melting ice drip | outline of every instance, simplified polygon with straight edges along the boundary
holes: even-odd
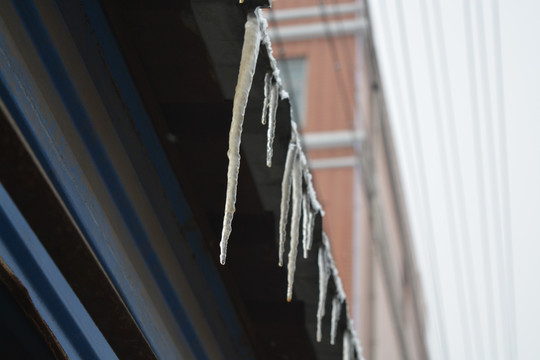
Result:
[[[261,123],[268,126],[267,139],[266,165],[271,168],[276,124],[276,116],[280,99],[288,99],[288,94],[283,90],[276,61],[272,54],[272,48],[266,29],[268,24],[258,8],[253,12],[248,14],[245,26],[245,32],[237,84],[233,102],[233,113],[229,137],[227,185],[225,210],[220,247],[220,263],[224,265],[226,261],[228,240],[232,231],[232,221],[234,216],[240,163],[240,149],[242,129],[246,107],[254,76],[261,42],[266,46],[271,69],[265,74],[264,85],[264,96]],[[282,184],[282,195],[280,208],[278,265],[283,266],[284,249],[287,236],[287,224],[291,199],[292,205],[290,231],[290,247],[287,266],[288,270],[287,302],[292,300],[294,278],[300,233],[300,223],[302,223],[302,235],[303,257],[307,259],[308,251],[312,249],[314,224],[317,214],[324,215],[321,205],[317,200],[306,158],[302,150],[296,124],[291,120],[291,138],[287,152]],[[317,313],[317,342],[322,340],[321,322],[325,314],[325,306],[329,279],[332,275],[338,291],[332,301],[331,327],[330,342],[334,345],[342,306],[345,301],[345,294],[332,257],[327,236],[323,233],[323,240],[318,253],[319,279],[319,297]],[[343,359],[351,359],[355,351],[361,357],[361,349],[350,319],[343,335]]]

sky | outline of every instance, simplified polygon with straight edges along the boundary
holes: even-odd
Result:
[[[389,110],[415,246],[427,304],[429,348],[432,359],[540,359],[540,258],[540,160],[540,1],[528,0],[501,1],[491,0],[379,0],[370,2],[371,17],[386,98]]]

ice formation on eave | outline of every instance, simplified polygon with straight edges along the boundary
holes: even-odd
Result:
[[[337,268],[331,256],[330,250],[328,250],[329,255],[330,259],[329,261],[331,265],[332,269],[332,273],[334,281],[336,288],[336,293],[332,301],[331,335],[330,336],[330,340],[331,344],[335,344],[335,339],[337,332],[338,323],[340,318],[341,312],[341,308],[346,299],[346,297],[340,277],[339,277]]]
[[[279,91],[277,83],[272,83],[271,85],[270,98],[268,102],[268,118],[267,141],[267,148],[266,165],[270,168],[272,164],[273,150],[273,144],[275,135],[277,110],[279,101]]]
[[[327,294],[328,283],[330,276],[331,272],[330,272],[326,248],[324,246],[320,246],[318,254],[319,280],[319,296],[317,312],[317,329],[316,338],[319,343],[322,339],[322,320],[325,314],[325,306]]]
[[[310,235],[309,231],[311,214],[309,208],[308,202],[308,198],[306,194],[303,194],[302,199],[302,235],[303,255],[304,259],[307,259],[308,253],[308,236]]]
[[[291,142],[289,143],[282,182],[282,194],[280,208],[279,235],[279,239],[278,262],[279,266],[283,266],[283,259],[284,247],[287,235],[286,232],[286,227],[289,209],[291,185],[291,176],[297,155],[297,150],[296,137],[291,137]]]
[[[267,21],[257,9],[247,16],[240,68],[233,103],[233,114],[229,136],[227,187],[225,211],[220,246],[220,262],[225,265],[228,239],[232,230],[232,220],[234,215],[240,162],[240,147],[243,121],[261,43],[265,46],[270,65],[264,79],[264,98],[261,119],[262,125],[267,125],[267,147],[266,166],[272,166],[273,146],[279,101],[288,98],[287,92],[283,89],[276,60],[273,56],[270,40],[266,31]],[[281,202],[280,207],[278,264],[283,267],[283,258],[286,240],[290,236],[290,243],[287,267],[288,271],[287,302],[292,300],[301,222],[302,232],[303,257],[307,258],[313,244],[315,220],[318,214],[324,217],[324,212],[316,196],[306,157],[303,152],[295,122],[291,120],[291,135],[287,153],[281,187]],[[317,341],[322,341],[322,322],[325,312],[329,281],[332,276],[337,292],[332,299],[330,342],[334,344],[343,304],[347,306],[342,284],[332,257],[327,235],[322,232],[322,242],[318,249],[319,285],[319,295],[317,311]],[[358,358],[363,359],[360,345],[351,321],[349,318],[343,334],[343,359],[351,359],[356,354]],[[292,196],[292,213],[290,217],[290,227],[288,235],[287,228],[291,198]]]
[[[264,98],[262,114],[261,121],[262,125],[266,125],[267,121],[269,102],[270,97],[270,93],[272,90],[272,72],[268,71],[265,75],[264,84]]]
[[[340,316],[342,303],[338,296],[337,295],[333,297],[332,304],[331,325],[330,342],[333,346],[334,345],[337,332],[337,328]]]
[[[245,26],[245,33],[239,72],[233,103],[233,113],[229,137],[229,148],[227,153],[229,160],[227,179],[227,185],[225,211],[220,246],[220,263],[225,265],[228,241],[232,228],[232,222],[235,210],[235,206],[237,191],[238,177],[240,165],[240,147],[243,121],[249,95],[255,70],[260,47],[262,30],[260,24],[260,11],[248,14]]]

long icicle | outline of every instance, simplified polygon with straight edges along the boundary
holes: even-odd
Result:
[[[292,177],[292,205],[291,226],[290,230],[291,236],[288,264],[288,276],[287,299],[289,303],[292,299],[292,293],[294,281],[294,277],[296,266],[297,253],[299,240],[299,230],[302,199],[302,168],[298,156],[296,156]]]
[[[267,121],[269,102],[270,95],[271,91],[272,79],[272,73],[273,72],[269,71],[265,74],[264,85],[264,97],[262,113],[261,121],[262,125],[266,125]]]
[[[238,176],[240,165],[240,148],[242,128],[246,108],[254,74],[261,41],[261,30],[257,13],[248,13],[247,20],[245,26],[245,33],[239,72],[233,103],[233,113],[229,137],[229,148],[227,154],[229,161],[227,176],[227,185],[225,209],[220,247],[221,251],[220,256],[220,263],[225,264],[226,260],[228,240],[232,230],[232,222],[234,215],[238,181]]]
[[[297,150],[296,142],[296,138],[291,138],[288,149],[282,182],[282,187],[280,211],[279,234],[279,266],[283,266],[283,260],[284,248],[286,237],[286,227],[289,209],[290,194],[291,186],[291,175]]]
[[[269,104],[268,115],[267,141],[267,149],[266,164],[268,167],[272,167],[273,148],[273,144],[275,136],[276,120],[276,116],[278,107],[279,99],[279,87],[277,83],[272,84]]]
[[[331,325],[330,344],[334,345],[337,332],[338,323],[340,318],[342,302],[340,298],[336,295],[333,299],[332,304]]]

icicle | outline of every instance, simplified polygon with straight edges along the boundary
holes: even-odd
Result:
[[[308,251],[311,250],[313,242],[313,234],[315,222],[316,213],[312,211],[309,212],[308,221],[308,228],[307,243],[307,247]]]
[[[272,82],[272,72],[268,71],[265,75],[264,84],[264,97],[262,114],[261,121],[262,125],[266,125],[267,121],[268,110],[270,97]]]
[[[261,38],[261,29],[259,21],[258,13],[249,13],[247,18],[239,72],[233,103],[233,113],[231,126],[229,136],[229,149],[227,153],[229,159],[225,210],[220,248],[221,249],[220,260],[221,264],[225,264],[226,259],[228,239],[232,230],[232,222],[235,210],[235,205],[237,192],[238,176],[240,164],[240,146],[243,121],[253,77],[254,76]]]
[[[291,184],[291,176],[296,156],[297,148],[295,139],[291,139],[288,149],[282,183],[282,189],[280,211],[279,234],[279,266],[283,266],[283,262],[284,246],[286,238],[286,227],[289,207]]]
[[[317,341],[320,342],[322,338],[322,319],[325,314],[325,306],[327,291],[328,282],[330,274],[330,272],[328,268],[326,250],[324,246],[320,246],[318,255],[319,277],[319,297],[317,313]]]
[[[356,352],[357,356],[358,359],[363,360],[364,360],[364,358],[362,354],[363,350],[360,344],[359,339],[355,330],[355,328],[353,320],[349,318],[348,321],[348,329],[350,333],[350,342],[352,342],[352,346],[351,353],[352,353]]]
[[[329,261],[331,265],[333,278],[336,288],[336,295],[341,301],[345,301],[346,297],[346,296],[342,283],[341,279],[339,275],[338,270],[336,266],[333,258],[330,251],[329,244],[330,243],[326,243],[328,244]]]
[[[302,233],[303,255],[306,260],[308,256],[308,246],[309,242],[308,238],[309,234],[309,225],[310,211],[308,203],[308,198],[306,194],[303,194],[302,201]]]
[[[303,156],[301,160],[305,163],[304,168],[304,180],[306,184],[308,201],[308,208],[310,209],[308,218],[307,231],[307,251],[311,250],[312,245],[313,241],[313,231],[317,212],[321,213],[321,215],[324,215],[322,208],[316,198],[315,192],[312,181],[312,176],[309,170],[305,156]]]
[[[333,346],[334,345],[337,332],[337,327],[340,317],[341,312],[342,300],[336,295],[333,299],[332,304],[331,325],[331,329],[330,342]]]
[[[280,71],[277,66],[277,61],[273,55],[273,51],[270,38],[267,31],[268,23],[266,19],[262,16],[260,17],[261,29],[263,34],[262,41],[263,44],[266,48],[269,61],[273,76],[274,79],[279,86],[280,89],[282,82],[279,75]],[[289,98],[287,93],[282,89],[281,92],[281,99]]]
[[[294,276],[296,265],[297,253],[299,238],[299,231],[302,196],[302,170],[300,162],[297,157],[295,160],[292,177],[292,205],[291,226],[290,230],[291,236],[288,264],[288,277],[287,300],[289,303],[292,298],[292,292],[294,281]]]
[[[343,354],[343,360],[352,360],[351,354],[352,350],[350,342],[350,334],[348,330],[345,330],[343,336],[343,350],[342,348]]]
[[[276,121],[276,115],[278,106],[279,98],[279,93],[278,84],[276,83],[272,85],[269,104],[268,115],[267,143],[267,151],[266,164],[268,167],[272,167],[273,148],[273,144],[275,135]]]

